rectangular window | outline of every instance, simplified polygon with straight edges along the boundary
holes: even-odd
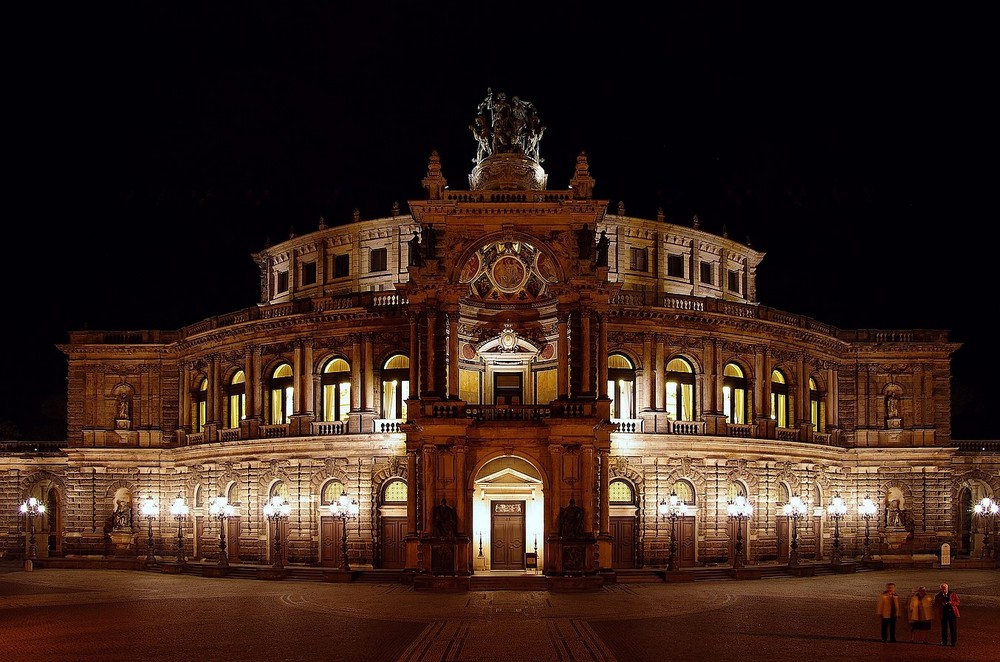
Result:
[[[667,275],[670,277],[675,277],[682,278],[684,275],[684,257],[680,255],[667,255]]]
[[[370,260],[370,272],[387,271],[387,248],[378,248],[371,251]]]
[[[737,271],[732,271],[732,270],[728,272],[728,287],[729,291],[737,293],[741,292],[740,291],[740,277],[739,279],[740,273]]]
[[[344,254],[342,255],[336,255],[334,259],[334,278],[347,278],[350,274],[350,254]]]
[[[630,263],[630,269],[636,271],[647,272],[647,248],[636,248],[634,247],[630,249],[631,260]]]
[[[700,265],[700,281],[705,284],[713,285],[712,268],[712,264],[707,262],[702,262]]]
[[[279,293],[287,292],[289,288],[289,279],[287,271],[281,271],[277,273],[276,284],[276,292]]]
[[[309,262],[304,264],[303,263],[302,278],[302,285],[310,285],[316,283],[316,279],[317,271],[315,262]]]

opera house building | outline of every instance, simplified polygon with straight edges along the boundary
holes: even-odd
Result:
[[[479,576],[536,576],[554,590],[588,590],[641,571],[667,582],[708,567],[752,577],[773,568],[795,573],[895,562],[957,563],[994,557],[980,503],[1000,498],[1000,449],[951,439],[951,356],[959,347],[944,330],[843,329],[757,301],[756,271],[765,255],[740,241],[703,231],[696,218],[683,224],[627,215],[622,205],[594,198],[595,182],[586,154],[576,155],[572,178],[551,186],[538,153],[544,128],[532,103],[490,91],[473,120],[468,181],[446,182],[437,152],[427,162],[422,199],[387,205],[386,216],[326,223],[252,255],[260,271],[259,304],[167,330],[75,330],[59,348],[67,359],[67,439],[33,451],[0,451],[0,551],[40,566],[84,566],[252,569],[273,578],[311,567],[348,582],[372,574],[425,589],[468,589]]]

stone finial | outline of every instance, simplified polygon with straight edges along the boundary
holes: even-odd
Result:
[[[722,237],[727,239],[729,235],[728,231],[727,226],[724,224],[722,228]]]
[[[577,158],[574,175],[570,181],[570,187],[574,190],[574,199],[591,199],[593,188],[596,183],[589,173],[589,166],[587,158],[583,150],[581,150]]]
[[[352,218],[353,222],[360,222],[361,218],[360,210],[358,208],[354,208],[352,215]]]
[[[319,230],[323,230],[327,227],[324,216],[320,216],[319,219],[318,228]]]
[[[427,193],[428,199],[434,200],[438,200],[442,199],[443,193],[447,186],[447,182],[442,173],[440,158],[437,150],[433,149],[430,156],[426,175],[422,181],[424,188]]]
[[[658,207],[657,209],[656,216],[658,222],[664,222],[665,218],[665,216],[664,211],[662,207]]]
[[[295,231],[294,226],[290,226],[289,231],[289,239],[293,239],[297,236]]]
[[[617,207],[618,215],[620,216],[624,216],[625,212],[625,208],[624,203],[623,201],[619,201]]]
[[[399,201],[394,201],[392,207],[392,216],[399,216],[400,212],[400,206],[398,202]]]
[[[696,229],[700,229],[700,221],[698,216],[694,215],[692,219],[692,227]]]
[[[752,245],[751,240],[749,235],[748,234],[746,238],[746,242],[745,242],[747,247],[752,247]]]

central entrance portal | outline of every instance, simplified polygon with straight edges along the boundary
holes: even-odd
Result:
[[[493,501],[492,505],[491,552],[490,570],[522,570],[526,567],[524,563],[525,545],[525,528],[524,501]]]
[[[479,468],[474,481],[475,497],[473,501],[474,571],[526,571],[525,553],[535,554],[541,560],[544,542],[544,506],[542,477],[538,468],[526,458],[511,455],[492,458]]]

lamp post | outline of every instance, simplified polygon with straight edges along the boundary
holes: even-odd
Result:
[[[179,492],[170,509],[171,515],[177,522],[177,528],[176,559],[177,563],[182,565],[185,563],[183,529],[183,523],[189,513],[189,508],[180,492]]]
[[[34,497],[30,497],[19,506],[19,513],[28,519],[29,525],[29,542],[28,559],[33,559],[37,558],[37,553],[35,533],[35,518],[44,514],[46,509],[44,504]]]
[[[235,510],[233,506],[229,504],[226,497],[221,496],[213,498],[209,506],[209,512],[210,516],[218,519],[220,527],[219,557],[218,566],[229,566],[225,534],[225,531],[228,519],[235,515]]]
[[[808,507],[805,501],[799,496],[792,496],[788,503],[784,504],[783,509],[783,513],[790,521],[792,532],[791,550],[789,558],[789,566],[795,566],[799,565],[799,558],[797,534],[797,521],[808,513]]]
[[[847,510],[847,506],[842,497],[837,493],[827,507],[828,514],[834,521],[834,535],[832,557],[832,564],[841,564],[841,549],[839,529],[839,522],[846,514]]]
[[[274,527],[274,556],[273,567],[277,569],[282,569],[283,565],[281,539],[281,525],[282,521],[288,518],[292,507],[280,495],[274,495],[271,499],[264,507],[263,511],[266,518],[272,522]]]
[[[669,518],[670,524],[670,537],[668,563],[668,571],[676,570],[676,562],[675,558],[676,550],[676,521],[679,516],[686,516],[688,509],[687,504],[679,498],[675,491],[672,490],[668,501],[662,498],[658,508],[661,519],[665,518]]]
[[[731,520],[735,520],[737,524],[737,530],[734,544],[735,552],[733,565],[734,569],[745,567],[742,525],[742,522],[749,519],[752,516],[753,508],[752,504],[743,496],[739,495],[727,505],[727,515]]]
[[[863,547],[862,561],[869,561],[872,559],[870,549],[870,521],[877,515],[878,509],[877,505],[867,494],[859,505],[858,508],[859,515],[865,520],[865,533]]]
[[[983,520],[983,529],[984,541],[982,553],[982,558],[993,558],[992,539],[995,528],[995,523],[996,518],[1000,509],[1000,504],[985,496],[981,501],[974,506],[974,513]],[[994,523],[992,527],[990,525],[991,519]]]
[[[340,518],[341,522],[342,535],[341,540],[341,564],[338,568],[342,571],[350,571],[347,555],[347,520],[357,518],[360,509],[357,501],[349,496],[346,492],[342,492],[339,498],[328,506],[332,516]]]
[[[152,564],[156,564],[153,534],[153,521],[159,516],[159,507],[158,503],[151,494],[148,494],[142,502],[140,507],[142,516],[147,520],[148,526],[147,553],[147,561]]]

